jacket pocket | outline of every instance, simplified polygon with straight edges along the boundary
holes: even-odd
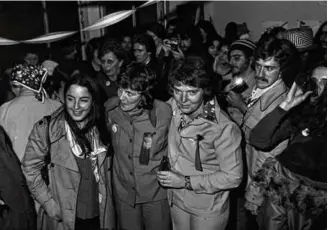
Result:
[[[211,210],[213,209],[214,201],[214,195],[210,194],[198,194],[192,191],[185,190],[184,202],[185,206],[193,209],[207,211],[207,210]]]

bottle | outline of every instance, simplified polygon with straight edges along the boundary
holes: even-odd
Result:
[[[167,156],[163,156],[161,161],[159,167],[158,171],[170,171],[170,162]]]

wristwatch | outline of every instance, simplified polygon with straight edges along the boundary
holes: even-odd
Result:
[[[190,176],[185,176],[185,189],[189,190],[193,190],[190,179]]]

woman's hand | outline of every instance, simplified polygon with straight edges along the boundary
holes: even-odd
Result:
[[[165,187],[178,188],[184,188],[185,184],[185,178],[183,175],[170,171],[158,171],[157,174],[157,178],[160,184]]]
[[[294,107],[300,104],[307,99],[307,98],[312,92],[313,91],[309,91],[305,93],[303,93],[302,89],[294,82],[290,90],[289,91],[287,96],[285,100],[279,105],[283,110],[288,111]]]

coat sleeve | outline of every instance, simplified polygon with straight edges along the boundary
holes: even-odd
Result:
[[[287,112],[278,106],[263,118],[259,122],[251,131],[250,136],[250,144],[259,149],[264,150],[269,150],[273,148],[291,135],[292,127],[289,120],[285,118]]]
[[[203,175],[191,176],[190,179],[193,190],[197,193],[201,193],[212,194],[217,192],[221,190],[229,189],[237,187],[241,183],[243,171],[242,154],[240,145],[241,141],[241,132],[235,123],[229,122],[223,129],[219,134],[216,139],[214,143],[216,153],[219,163],[218,170],[213,173]]]
[[[43,205],[52,198],[51,192],[43,179],[41,175],[41,170],[45,165],[45,158],[48,153],[49,146],[47,142],[47,122],[45,118],[35,124],[30,134],[27,145],[25,151],[25,155],[22,162],[22,169],[27,181],[28,186],[32,194],[37,201],[42,205]]]

